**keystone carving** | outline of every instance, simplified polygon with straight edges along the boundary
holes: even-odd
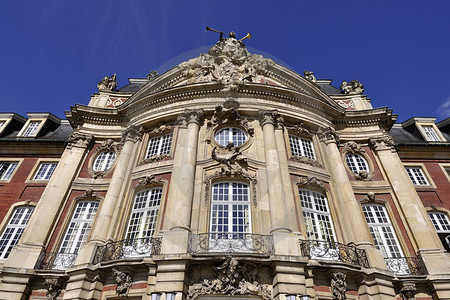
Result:
[[[344,81],[342,81],[340,88],[343,93],[346,94],[361,94],[364,92],[364,88],[362,84],[357,80],[351,80],[350,82]]]
[[[318,189],[326,191],[322,181],[318,179],[314,176],[310,176],[306,177],[307,176],[300,176],[299,179],[298,184],[303,186],[307,186],[309,187]]]
[[[159,123],[157,127],[150,131],[149,133],[153,135],[156,134],[162,134],[172,130],[175,127],[171,125],[167,125],[166,123],[162,122],[160,123]]]
[[[247,158],[243,155],[242,154],[239,147],[234,147],[234,143],[229,143],[226,147],[227,150],[231,152],[232,153],[227,153],[221,154],[216,151],[217,147],[215,146],[213,147],[212,154],[212,159],[218,162],[227,166],[229,170],[234,170],[233,165],[235,164],[242,168],[248,168]]]
[[[417,289],[414,283],[404,283],[403,286],[400,291],[400,295],[403,300],[415,300],[415,293],[417,290]]]
[[[139,126],[131,125],[122,132],[122,143],[124,143],[128,141],[133,141],[131,142],[135,143],[140,140],[141,140],[143,134],[143,130],[142,126]]]
[[[233,296],[238,295],[252,295],[261,297],[263,299],[268,300],[272,299],[272,293],[266,286],[258,282],[258,269],[254,264],[246,263],[242,265],[240,263],[236,258],[228,257],[222,265],[214,268],[215,276],[211,278],[205,278],[198,282],[193,284],[189,287],[187,299],[192,300],[201,295],[229,295]]]
[[[367,201],[372,202],[376,202],[378,200],[374,192],[368,192],[365,198]]]
[[[146,176],[139,179],[138,184],[138,186],[144,186],[152,184],[159,184],[164,183],[164,179],[163,181],[162,178],[154,176],[155,175],[149,175],[151,176]]]
[[[91,189],[89,189],[85,191],[82,196],[83,198],[92,199],[98,199],[99,197],[100,196]]]
[[[97,87],[98,91],[111,91],[115,90],[118,84],[117,81],[116,77],[116,73],[111,76],[112,77],[106,76],[97,84]]]
[[[362,170],[357,173],[353,173],[356,179],[362,181],[369,181],[373,178],[374,174],[373,172],[371,173],[365,170]]]
[[[334,300],[342,300],[346,299],[346,295],[345,293],[347,288],[346,279],[346,275],[340,272],[338,272],[332,274],[331,283],[331,287],[332,295]]]
[[[350,142],[345,143],[343,148],[344,152],[351,153],[365,153],[365,150],[361,148],[361,145],[353,141],[348,141]]]
[[[319,137],[320,141],[324,142],[326,144],[333,143],[337,143],[339,142],[339,138],[338,134],[334,131],[334,129],[330,127],[325,127],[327,128],[320,128],[317,133]]]
[[[46,295],[48,300],[56,300],[57,298],[60,294],[62,290],[61,284],[60,284],[58,279],[54,278],[48,278],[50,279],[45,279],[44,284],[46,287],[47,285],[47,290]]]
[[[184,127],[186,127],[188,124],[193,123],[200,124],[203,120],[204,109],[185,109],[185,111],[179,114],[177,120],[180,125]]]
[[[89,134],[85,134],[77,132],[72,132],[67,141],[67,148],[71,149],[72,147],[87,148],[91,143],[93,139],[93,136]]]
[[[307,129],[305,127],[303,122],[299,122],[301,123],[296,124],[293,126],[286,126],[285,124],[285,128],[289,130],[298,135],[308,136],[312,136],[311,132]]]
[[[243,42],[236,39],[235,36],[230,34],[228,38],[221,38],[207,53],[203,53],[198,57],[182,63],[178,66],[188,83],[209,82],[216,82],[222,85],[226,91],[237,91],[238,85],[250,82],[256,82],[257,75],[263,74],[275,64],[272,60],[264,58],[260,55],[250,54],[247,50]]]
[[[315,77],[313,72],[311,71],[304,71],[304,77],[311,82],[316,83],[317,81],[316,77]]]
[[[112,271],[114,276],[117,283],[116,291],[118,296],[122,298],[126,298],[128,294],[129,290],[132,285],[132,276],[131,274],[119,271],[113,267]]]
[[[378,151],[383,150],[391,150],[395,149],[395,143],[391,136],[382,136],[378,137],[370,138],[369,142],[373,149]]]
[[[215,110],[211,119],[207,124],[209,128],[223,124],[238,125],[246,129],[250,136],[253,136],[254,132],[254,128],[251,127],[247,118],[244,118],[238,113],[237,108],[239,107],[239,103],[237,101],[227,100],[224,105],[218,104],[216,105]],[[238,104],[232,104],[232,102],[236,102]]]
[[[259,109],[259,120],[262,128],[266,124],[271,124],[275,126],[275,127],[279,125],[283,126],[284,119],[283,118],[278,112],[277,110],[269,110]]]

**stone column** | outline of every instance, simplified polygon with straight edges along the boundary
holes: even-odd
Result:
[[[442,249],[442,245],[422,203],[409,177],[406,172],[402,163],[394,148],[394,142],[392,138],[388,136],[383,136],[370,139],[370,144],[376,152],[390,184],[398,201],[398,208],[403,215],[406,222],[405,226],[411,230],[412,238],[418,246],[418,254],[421,255],[425,262],[428,270],[430,274],[437,273],[446,274],[450,274],[450,256]]]
[[[68,139],[68,144],[52,176],[45,189],[21,239],[21,243],[15,247],[6,261],[2,269],[3,277],[0,287],[0,299],[21,299],[22,294],[27,288],[29,277],[33,273],[26,270],[33,270],[41,252],[44,248],[50,232],[62,207],[72,182],[78,171],[87,149],[93,139],[91,135],[74,132]]]
[[[339,224],[343,230],[342,234],[344,238],[344,243],[352,243],[356,246],[366,250],[371,266],[382,268],[386,268],[381,252],[374,247],[368,226],[362,213],[361,208],[356,198],[337,144],[339,139],[337,135],[332,128],[328,128],[319,133],[319,138],[326,146],[326,152],[325,159],[327,159],[328,170],[331,176],[331,182],[332,192],[335,196],[335,206],[338,213]]]

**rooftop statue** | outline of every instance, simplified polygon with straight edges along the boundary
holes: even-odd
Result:
[[[116,73],[111,76],[112,77],[106,76],[97,84],[98,91],[111,91],[115,90],[118,84],[117,81],[116,77]]]
[[[350,82],[344,81],[342,81],[340,88],[344,94],[361,94],[364,92],[364,88],[360,81],[356,80],[351,80]]]

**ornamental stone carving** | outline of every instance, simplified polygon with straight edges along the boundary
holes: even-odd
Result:
[[[357,173],[353,173],[356,179],[362,181],[369,181],[373,178],[374,174],[373,172],[369,173],[369,172],[365,170],[362,170]]]
[[[87,190],[83,193],[82,198],[91,199],[98,199],[100,198],[98,194],[93,191],[92,189],[89,189]]]
[[[325,127],[327,128],[320,128],[317,133],[320,141],[321,141],[326,144],[333,143],[337,143],[339,142],[339,138],[338,134],[334,131],[334,129],[330,127]]]
[[[361,145],[353,141],[350,141],[345,143],[343,148],[344,152],[349,153],[365,153],[365,150],[361,148]]]
[[[151,70],[147,76],[147,79],[149,82],[155,80],[159,75],[157,71],[153,70],[152,71]]]
[[[311,82],[316,83],[317,81],[316,77],[315,77],[313,72],[311,71],[304,71],[304,77]]]
[[[124,143],[128,141],[135,143],[140,140],[141,140],[143,134],[143,130],[142,126],[131,125],[122,132],[122,143]]]
[[[326,191],[322,181],[318,179],[314,176],[307,176],[309,177],[304,176],[300,176],[299,178],[298,185],[312,187],[310,188],[315,188],[321,190]]]
[[[370,202],[376,202],[378,200],[374,192],[368,192],[364,199]]]
[[[290,131],[292,131],[294,134],[302,136],[312,136],[312,133],[307,129],[305,127],[303,122],[299,122],[301,123],[296,124],[293,126],[289,126],[285,125],[284,127]]]
[[[182,63],[178,66],[188,83],[209,82],[216,82],[224,86],[225,90],[236,91],[239,84],[243,84],[247,82],[256,82],[257,75],[263,74],[275,64],[272,60],[264,58],[260,55],[250,54],[247,50],[243,42],[236,39],[233,34],[229,37],[218,41],[207,53],[203,53],[198,57]]]
[[[240,168],[244,168],[244,169],[248,168],[247,158],[242,154],[239,147],[234,147],[234,143],[230,143],[226,146],[226,150],[230,152],[226,153],[217,153],[217,147],[215,146],[213,147],[212,154],[212,159],[218,162],[227,166],[229,170],[236,170]],[[232,165],[236,165],[235,167]]]
[[[249,135],[253,136],[254,132],[254,128],[250,126],[248,119],[243,117],[238,113],[237,108],[239,107],[239,103],[234,100],[227,100],[223,105],[219,104],[216,105],[215,110],[211,119],[207,123],[208,128],[209,128],[223,124],[233,125],[237,125],[245,128]]]
[[[117,155],[119,151],[117,146],[112,139],[107,139],[106,141],[102,142],[100,146],[96,149],[92,156],[91,161],[88,168],[88,173],[95,179],[102,178],[108,173],[111,171],[112,167],[107,170],[101,171],[97,171],[93,169],[93,163],[98,154],[102,152],[108,152],[112,151],[116,153],[116,155]]]
[[[344,81],[342,81],[340,88],[343,93],[346,94],[361,94],[364,92],[364,88],[362,84],[357,80],[351,80],[350,82]]]
[[[221,266],[216,267],[213,269],[216,276],[209,278],[204,278],[200,281],[193,284],[189,287],[187,299],[192,300],[202,295],[229,295],[233,296],[238,295],[254,295],[266,300],[272,299],[272,294],[268,287],[258,282],[258,269],[254,264],[248,263],[241,264],[236,258],[228,257]]]
[[[347,287],[346,280],[346,275],[340,272],[338,272],[332,274],[331,283],[331,287],[332,295],[334,300],[342,300],[346,299],[346,291]]]
[[[116,291],[118,296],[123,298],[127,298],[129,290],[132,285],[132,275],[128,273],[123,272],[113,268],[112,271],[114,277],[115,275],[115,279],[117,283]]]
[[[259,109],[259,121],[261,125],[263,128],[265,124],[271,124],[275,126],[275,127],[279,125],[283,126],[284,119],[283,118],[278,112],[277,110],[269,110]]]
[[[416,285],[413,283],[404,283],[403,286],[400,291],[400,295],[403,300],[415,300],[415,294],[417,290]]]
[[[307,164],[316,167],[323,167],[319,162],[314,159],[304,156],[293,155],[291,158],[291,159],[300,163]]]
[[[177,118],[177,122],[178,122],[180,126],[186,127],[188,124],[193,123],[200,124],[203,120],[204,110],[202,109],[185,109],[185,111],[179,114]]]
[[[47,288],[46,296],[48,300],[56,300],[58,296],[59,296],[62,290],[61,284],[57,278],[47,278],[49,279],[45,279],[44,284]]]
[[[162,134],[173,130],[174,126],[166,124],[167,123],[161,122],[157,125],[157,127],[150,131],[149,134],[154,135],[158,134]]]
[[[160,177],[156,177],[155,175],[149,175],[151,176],[146,176],[139,179],[138,183],[138,187],[145,186],[153,184],[162,184],[166,182]]]
[[[67,141],[67,148],[70,149],[73,147],[83,148],[87,148],[91,143],[93,139],[93,136],[89,134],[85,134],[77,132],[72,132]]]
[[[391,136],[382,136],[378,137],[370,138],[369,142],[373,149],[378,151],[383,150],[391,150],[395,149],[395,143]]]
[[[111,76],[112,77],[106,76],[97,84],[97,87],[98,91],[111,91],[115,90],[118,84],[117,82],[116,73]]]

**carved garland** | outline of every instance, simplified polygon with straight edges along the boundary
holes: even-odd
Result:
[[[88,173],[94,178],[96,179],[98,178],[102,178],[107,174],[113,169],[112,165],[109,169],[102,171],[96,171],[93,169],[93,165],[98,155],[103,152],[107,152],[112,151],[116,153],[116,159],[119,153],[119,149],[112,139],[108,139],[102,143],[95,151],[91,157],[91,161],[90,161],[88,169]],[[116,163],[114,161],[113,165]]]

